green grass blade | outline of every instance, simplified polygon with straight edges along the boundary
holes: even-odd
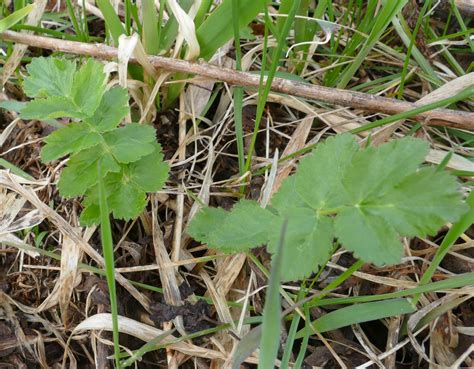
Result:
[[[157,29],[158,34],[157,38],[158,42],[158,49],[162,42],[163,29],[164,27],[162,26],[163,22],[165,5],[165,0],[160,0],[160,6],[158,16],[158,22]]]
[[[71,1],[72,0],[66,0],[66,5],[70,19],[76,34],[79,38],[81,41],[85,42],[86,40],[85,36],[83,33],[81,26],[80,26],[75,13],[74,6]]]
[[[107,28],[111,35],[114,42],[114,46],[118,47],[118,41],[121,34],[126,34],[125,29],[111,4],[109,0],[95,0],[104,17]]]
[[[36,5],[35,4],[32,4],[20,9],[6,17],[0,20],[0,33],[5,31],[7,30],[19,22],[25,17],[34,9]]]
[[[295,39],[295,43],[300,43],[308,41],[312,41],[312,35],[316,31],[316,27],[317,23],[300,18],[296,18],[294,27]],[[308,16],[308,12],[310,4],[310,0],[302,0],[299,8],[296,15],[303,16]],[[296,50],[302,50],[305,48],[302,46],[296,48]],[[309,45],[305,45],[306,48],[309,48]]]
[[[154,55],[158,54],[159,50],[159,37],[158,30],[160,26],[158,15],[154,0],[142,0],[142,13],[143,25],[142,23],[143,30],[142,39],[145,50],[149,55]]]
[[[257,348],[262,336],[262,326],[260,325],[253,329],[242,338],[238,344],[236,349],[232,357],[232,369],[239,369],[246,358],[250,356],[255,350]]]
[[[273,255],[272,265],[268,289],[267,291],[263,315],[262,332],[260,343],[260,351],[258,367],[260,369],[272,368],[277,357],[281,333],[281,305],[279,289],[280,289],[280,282],[285,236],[287,225],[286,220],[281,230],[277,253]]]
[[[212,5],[213,1],[214,0],[202,0],[199,8],[194,20],[195,26],[198,29],[203,22]]]
[[[132,365],[137,361],[141,360],[144,355],[149,352],[156,349],[156,346],[164,339],[173,333],[174,333],[174,330],[168,330],[148,342],[137,350],[133,352],[133,353],[129,358],[125,360],[121,363],[121,368],[125,368]]]
[[[474,86],[470,86],[459,93],[451,97],[437,101],[433,103],[421,106],[417,108],[407,111],[390,116],[365,125],[352,130],[351,133],[355,134],[379,127],[401,120],[407,119],[413,116],[432,110],[445,107],[457,102],[463,100],[470,98],[474,93]]]
[[[236,136],[239,169],[240,175],[244,174],[245,163],[244,152],[243,125],[242,119],[243,97],[243,88],[235,86],[234,89],[234,120]],[[242,70],[241,63],[240,30],[239,18],[239,4],[241,0],[232,0],[232,15],[234,35],[234,40],[236,59],[236,70],[240,71]]]
[[[456,5],[454,0],[450,0],[451,8],[462,31],[464,32],[468,31],[468,29],[461,14]],[[473,51],[474,53],[474,40],[467,33],[465,37],[468,43],[472,53]],[[472,1],[470,5],[472,8]]]
[[[298,325],[300,321],[300,316],[299,314],[295,314],[292,320],[290,328],[287,339],[285,345],[284,353],[282,358],[280,368],[284,369],[288,369],[289,362],[297,332],[298,328]]]
[[[229,16],[232,12],[233,0],[224,0],[201,25],[196,32],[197,38],[201,48],[201,52],[200,57],[206,60],[210,59],[218,49],[231,39],[234,35],[233,27],[229,27]],[[264,0],[240,0],[238,9],[239,19],[239,29],[249,24],[264,8]]]
[[[258,132],[265,106],[271,87],[272,82],[280,60],[280,56],[282,52],[283,48],[286,44],[286,38],[287,36],[301,2],[301,0],[295,0],[292,5],[285,22],[284,26],[280,35],[275,49],[272,54],[272,61],[265,84],[264,88],[259,87],[259,92],[257,106],[257,110],[255,120],[255,126],[247,156],[245,171],[249,170],[251,165],[252,157],[255,147]],[[263,62],[262,65],[266,65]]]
[[[427,293],[441,291],[445,291],[451,289],[459,288],[473,283],[474,277],[474,272],[472,273],[466,273],[440,281],[434,282],[410,289],[377,295],[359,296],[335,298],[328,298],[308,304],[311,306],[321,306],[370,302],[386,300],[396,298],[401,298],[415,295],[421,293]]]
[[[430,77],[431,82],[438,86],[442,85],[443,83],[437,75],[430,63],[416,46],[412,44],[411,51],[413,57],[422,70]],[[399,18],[395,16],[392,20],[392,23],[396,31],[402,40],[406,47],[409,47],[411,40],[412,36],[408,30],[408,26],[401,16]]]
[[[117,368],[120,368],[119,355],[120,355],[119,338],[118,315],[115,279],[114,256],[114,252],[111,227],[105,187],[101,172],[101,162],[99,161],[97,166],[98,174],[99,199],[101,224],[101,239],[103,251],[106,273],[106,277],[108,286],[112,318],[114,349],[115,363]]]
[[[356,73],[366,58],[369,53],[381,37],[383,33],[390,23],[393,17],[400,12],[407,2],[407,0],[401,0],[397,1],[385,1],[383,6],[378,15],[374,25],[366,41],[354,60],[347,69],[346,69],[337,85],[338,88],[345,88]]]
[[[312,322],[313,328],[318,332],[323,333],[354,324],[360,323],[411,313],[417,310],[407,299],[392,299],[390,300],[373,302],[358,304],[338,309],[329,313],[328,313]],[[304,336],[304,331],[299,331],[296,338],[300,338]]]
[[[303,330],[303,338],[297,358],[295,363],[293,367],[293,369],[300,369],[302,365],[303,361],[307,354],[307,349],[312,330],[311,327],[311,318],[308,305],[305,305],[305,316],[306,322],[305,326]]]
[[[171,11],[169,11],[170,18],[167,22],[165,26],[162,31],[160,49],[163,50],[170,51],[171,47],[175,41],[179,30],[179,26],[178,22]],[[178,2],[181,8],[187,13],[193,4],[193,0],[180,0]],[[160,5],[166,4],[166,1],[160,0]]]
[[[428,268],[423,275],[420,281],[420,285],[425,285],[430,281],[437,268],[449,251],[450,247],[454,244],[461,234],[467,230],[474,222],[474,192],[471,192],[466,201],[470,208],[468,212],[462,216],[458,222],[454,223],[444,238]],[[417,294],[413,300],[415,304],[419,301],[421,294]]]
[[[420,29],[424,16],[431,5],[432,0],[427,0],[423,6],[418,16],[418,18],[411,36],[409,45],[407,49],[407,52],[402,71],[400,83],[397,96],[398,99],[401,99],[403,95],[406,76],[407,76],[412,51],[416,41],[416,38]]]
[[[280,3],[279,7],[278,12],[279,15],[287,15],[290,11],[293,0],[281,0]],[[276,29],[278,34],[282,33],[283,28],[286,18],[282,16],[280,16],[276,19]]]
[[[25,172],[21,169],[13,164],[2,158],[0,158],[0,167],[2,167],[11,171],[12,173],[28,180],[36,180],[32,176]]]

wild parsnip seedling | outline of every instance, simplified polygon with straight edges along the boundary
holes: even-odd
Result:
[[[312,154],[302,159],[296,174],[288,178],[273,197],[270,206],[263,210],[256,201],[242,200],[229,212],[219,208],[204,208],[193,220],[188,228],[188,233],[197,240],[227,252],[241,252],[266,243],[269,251],[275,253],[278,242],[279,231],[284,221],[288,220],[282,271],[282,280],[294,280],[307,277],[326,260],[333,249],[333,239],[337,238],[339,243],[365,261],[380,265],[400,262],[403,252],[400,236],[423,236],[434,233],[448,221],[456,221],[468,208],[463,202],[455,178],[447,173],[431,167],[420,167],[429,150],[429,145],[424,141],[408,137],[376,147],[361,148],[349,133],[328,139],[317,147]]]
[[[109,210],[117,219],[131,219],[137,217],[146,205],[146,193],[157,191],[163,186],[168,174],[168,165],[164,162],[160,146],[156,140],[155,131],[152,126],[132,123],[119,127],[120,122],[129,114],[128,94],[126,89],[116,87],[106,90],[107,77],[100,62],[90,59],[78,69],[74,61],[54,57],[46,58],[35,58],[27,67],[29,75],[24,79],[24,90],[26,95],[33,98],[21,111],[21,116],[26,119],[39,119],[72,118],[72,122],[55,131],[44,140],[46,144],[41,151],[41,158],[45,163],[70,154],[67,166],[63,171],[58,184],[60,194],[65,197],[85,196],[84,202],[85,208],[81,216],[81,223],[85,225],[99,223],[100,217],[98,190],[98,164],[104,182]]]

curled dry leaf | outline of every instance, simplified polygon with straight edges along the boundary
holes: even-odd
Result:
[[[189,48],[186,55],[186,59],[189,60],[195,59],[200,53],[200,48],[199,44],[197,40],[195,27],[193,19],[181,8],[176,0],[169,0],[168,4],[179,25],[179,30],[180,34],[179,36],[184,38],[188,44]]]
[[[135,320],[127,318],[122,316],[118,316],[119,332],[133,336],[145,342],[147,342],[164,333],[164,331],[146,324],[141,323]],[[225,355],[217,351],[212,350],[200,347],[184,342],[176,342],[177,338],[171,335],[165,337],[160,344],[169,344],[168,348],[188,355],[211,359],[226,359]],[[74,330],[72,334],[87,330],[101,330],[112,331],[112,318],[111,314],[103,313],[94,315],[81,322]]]
[[[0,204],[3,204],[0,208],[0,242],[21,248],[25,243],[13,233],[34,227],[42,222],[44,217],[41,214],[37,209],[31,211],[20,217],[17,216],[23,208],[26,202],[24,198],[18,196],[15,193],[9,192],[4,188],[0,188]],[[38,257],[39,253],[28,250],[29,251],[25,251],[30,257]]]

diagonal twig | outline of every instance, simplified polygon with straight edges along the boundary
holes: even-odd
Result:
[[[419,108],[422,105],[353,91],[326,87],[279,78],[274,78],[272,85],[272,91],[319,101],[336,105],[391,115]],[[216,66],[202,61],[194,62],[158,56],[149,56],[150,63],[156,68],[160,68],[170,71],[197,75],[239,86],[257,88],[259,84],[259,76],[253,74]],[[91,44],[45,37],[11,31],[0,32],[0,40],[15,42],[46,49],[67,53],[93,56],[100,59],[113,60],[117,58],[117,49],[103,44]],[[470,130],[474,130],[474,113],[448,109],[435,109],[414,116],[412,119],[420,120],[432,125],[437,125]],[[130,63],[137,63],[137,59],[131,58]]]

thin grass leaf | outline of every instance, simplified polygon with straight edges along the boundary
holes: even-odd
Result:
[[[459,296],[454,298],[447,301],[431,310],[419,320],[414,329],[416,331],[420,329],[424,326],[432,322],[435,322],[437,318],[455,309],[462,303],[470,299],[469,294],[464,296]],[[405,334],[403,327],[401,333]]]
[[[407,119],[413,116],[432,110],[450,105],[459,101],[467,99],[474,95],[474,86],[470,86],[459,93],[455,95],[435,102],[430,104],[424,105],[414,109],[393,115],[362,126],[355,129],[351,130],[351,133],[355,134],[359,133],[375,128],[379,127],[401,120]]]
[[[268,72],[268,76],[265,82],[265,88],[259,87],[257,110],[255,120],[255,125],[250,145],[248,150],[245,168],[245,172],[249,170],[251,165],[253,152],[254,152],[257,136],[266,103],[271,87],[272,82],[275,75],[276,70],[278,66],[283,48],[286,44],[286,39],[296,14],[302,0],[295,0],[292,5],[278,39],[277,46],[273,52],[271,65]],[[262,65],[266,65],[263,62]],[[263,74],[263,67],[262,72]]]
[[[170,17],[162,31],[161,38],[160,49],[168,51],[170,50],[172,45],[175,41],[178,34],[179,24],[176,18],[172,12],[169,12]],[[180,7],[182,8],[184,12],[188,12],[191,7],[193,3],[193,0],[181,0],[179,3]],[[167,4],[167,0],[160,0],[160,6],[164,9],[163,5]]]
[[[420,12],[415,26],[411,36],[409,45],[408,45],[406,57],[404,61],[403,70],[402,69],[401,79],[397,96],[398,100],[402,98],[404,90],[405,80],[408,72],[408,68],[413,48],[415,44],[417,36],[421,26],[424,16],[428,10],[429,7],[431,6],[432,0],[427,0],[423,6]]]
[[[402,315],[414,312],[416,309],[414,305],[406,299],[393,299],[391,300],[381,301],[358,304],[338,309],[329,313],[328,313],[312,322],[312,326],[316,332],[322,333],[334,330],[354,324],[377,320],[389,317]],[[304,335],[304,331],[299,331],[296,338],[302,338]]]
[[[474,193],[472,191],[466,201],[470,208],[468,212],[464,214],[458,222],[454,223],[444,238],[428,268],[423,275],[420,281],[420,285],[426,285],[431,279],[436,270],[452,246],[456,241],[474,222]],[[413,300],[414,305],[419,301],[421,294],[417,294]]]
[[[359,303],[381,301],[390,299],[407,297],[422,293],[426,293],[442,291],[463,287],[471,284],[474,279],[474,272],[463,274],[440,281],[434,282],[410,289],[383,294],[378,295],[360,296],[336,298],[327,298],[319,301],[308,303],[312,306],[321,306]]]
[[[125,368],[132,365],[136,362],[141,360],[144,355],[149,352],[155,350],[157,345],[159,345],[162,340],[171,335],[175,332],[175,329],[171,330],[167,330],[162,334],[151,340],[137,350],[133,352],[133,353],[129,358],[125,360],[121,363],[121,368]]]
[[[260,325],[253,329],[242,338],[238,344],[236,349],[232,357],[232,369],[239,369],[241,365],[255,350],[258,346],[261,339],[262,333],[262,326]]]
[[[309,21],[306,19],[296,18],[294,24],[295,43],[297,44],[313,40],[313,37],[316,30],[317,24],[316,22]],[[310,7],[310,0],[302,0],[302,1],[296,15],[303,16],[308,16],[308,11]],[[304,46],[299,46],[296,50],[302,51],[309,47],[309,44]]]
[[[0,20],[0,33],[5,31],[7,30],[19,22],[25,17],[34,9],[36,5],[35,4],[32,4],[20,9],[6,17]]]
[[[418,48],[413,44],[411,48],[411,53],[413,57],[422,70],[429,76],[431,81],[436,85],[442,85],[443,83],[441,79],[437,75],[435,71],[428,60],[424,56]],[[392,18],[392,23],[396,31],[402,40],[406,47],[410,47],[411,38],[413,37],[408,30],[408,26],[404,20],[402,16]]]
[[[297,358],[295,363],[293,367],[293,369],[300,369],[304,359],[307,354],[307,349],[309,341],[309,338],[311,334],[311,325],[310,320],[311,318],[308,305],[306,303],[305,308],[305,322],[306,322],[304,330],[303,338]]]
[[[158,54],[159,50],[159,36],[158,32],[160,25],[156,8],[154,0],[142,0],[142,8],[143,30],[142,39],[143,43],[146,53],[150,55],[154,55]]]
[[[203,22],[213,3],[213,0],[201,0],[201,4],[196,14],[194,21],[196,28],[200,28],[199,27]]]
[[[354,60],[342,75],[337,86],[339,88],[345,88],[357,72],[369,53],[381,37],[383,33],[390,23],[390,22],[401,10],[406,4],[408,0],[401,0],[397,1],[385,1],[378,15],[369,35],[362,48],[359,52]]]
[[[281,360],[280,368],[287,369],[289,364],[290,357],[293,351],[293,347],[296,336],[297,331],[298,329],[298,325],[300,321],[300,316],[299,314],[295,314],[292,320],[290,328],[286,342],[283,356]]]
[[[263,315],[262,334],[260,344],[260,351],[258,369],[264,369],[273,367],[277,356],[280,343],[281,329],[281,305],[279,289],[280,289],[280,279],[282,266],[285,238],[287,226],[287,220],[283,224],[280,234],[278,249],[273,259],[269,283],[265,303]]]
[[[232,38],[234,34],[233,27],[229,27],[229,15],[232,14],[232,5],[233,0],[224,0],[200,26],[197,30],[197,38],[201,48],[200,57],[208,61],[214,54],[218,48],[222,46]],[[264,0],[240,0],[238,9],[239,19],[239,28],[242,28],[251,22],[264,8]]]
[[[114,42],[114,46],[118,48],[120,34],[126,34],[126,31],[114,9],[111,4],[109,0],[95,0],[104,17],[107,28],[111,35]]]
[[[0,158],[0,167],[2,167],[11,171],[12,173],[17,175],[28,180],[36,180],[31,176],[25,172],[21,169],[13,164],[2,158]]]
[[[245,165],[244,150],[243,127],[242,119],[243,97],[243,88],[235,86],[234,89],[234,120],[237,144],[238,160],[240,175],[244,174]],[[238,12],[240,0],[232,0],[232,14],[236,60],[236,70],[240,71],[242,70],[241,61],[240,33],[239,14]]]
[[[99,181],[98,181],[101,227],[101,239],[106,272],[106,276],[109,292],[112,319],[115,363],[117,368],[121,368],[119,358],[120,353],[119,338],[118,311],[117,304],[117,299],[115,281],[114,252],[111,227],[110,223],[108,206],[107,201],[107,196],[104,183],[101,172],[101,165],[99,160],[97,167]]]

